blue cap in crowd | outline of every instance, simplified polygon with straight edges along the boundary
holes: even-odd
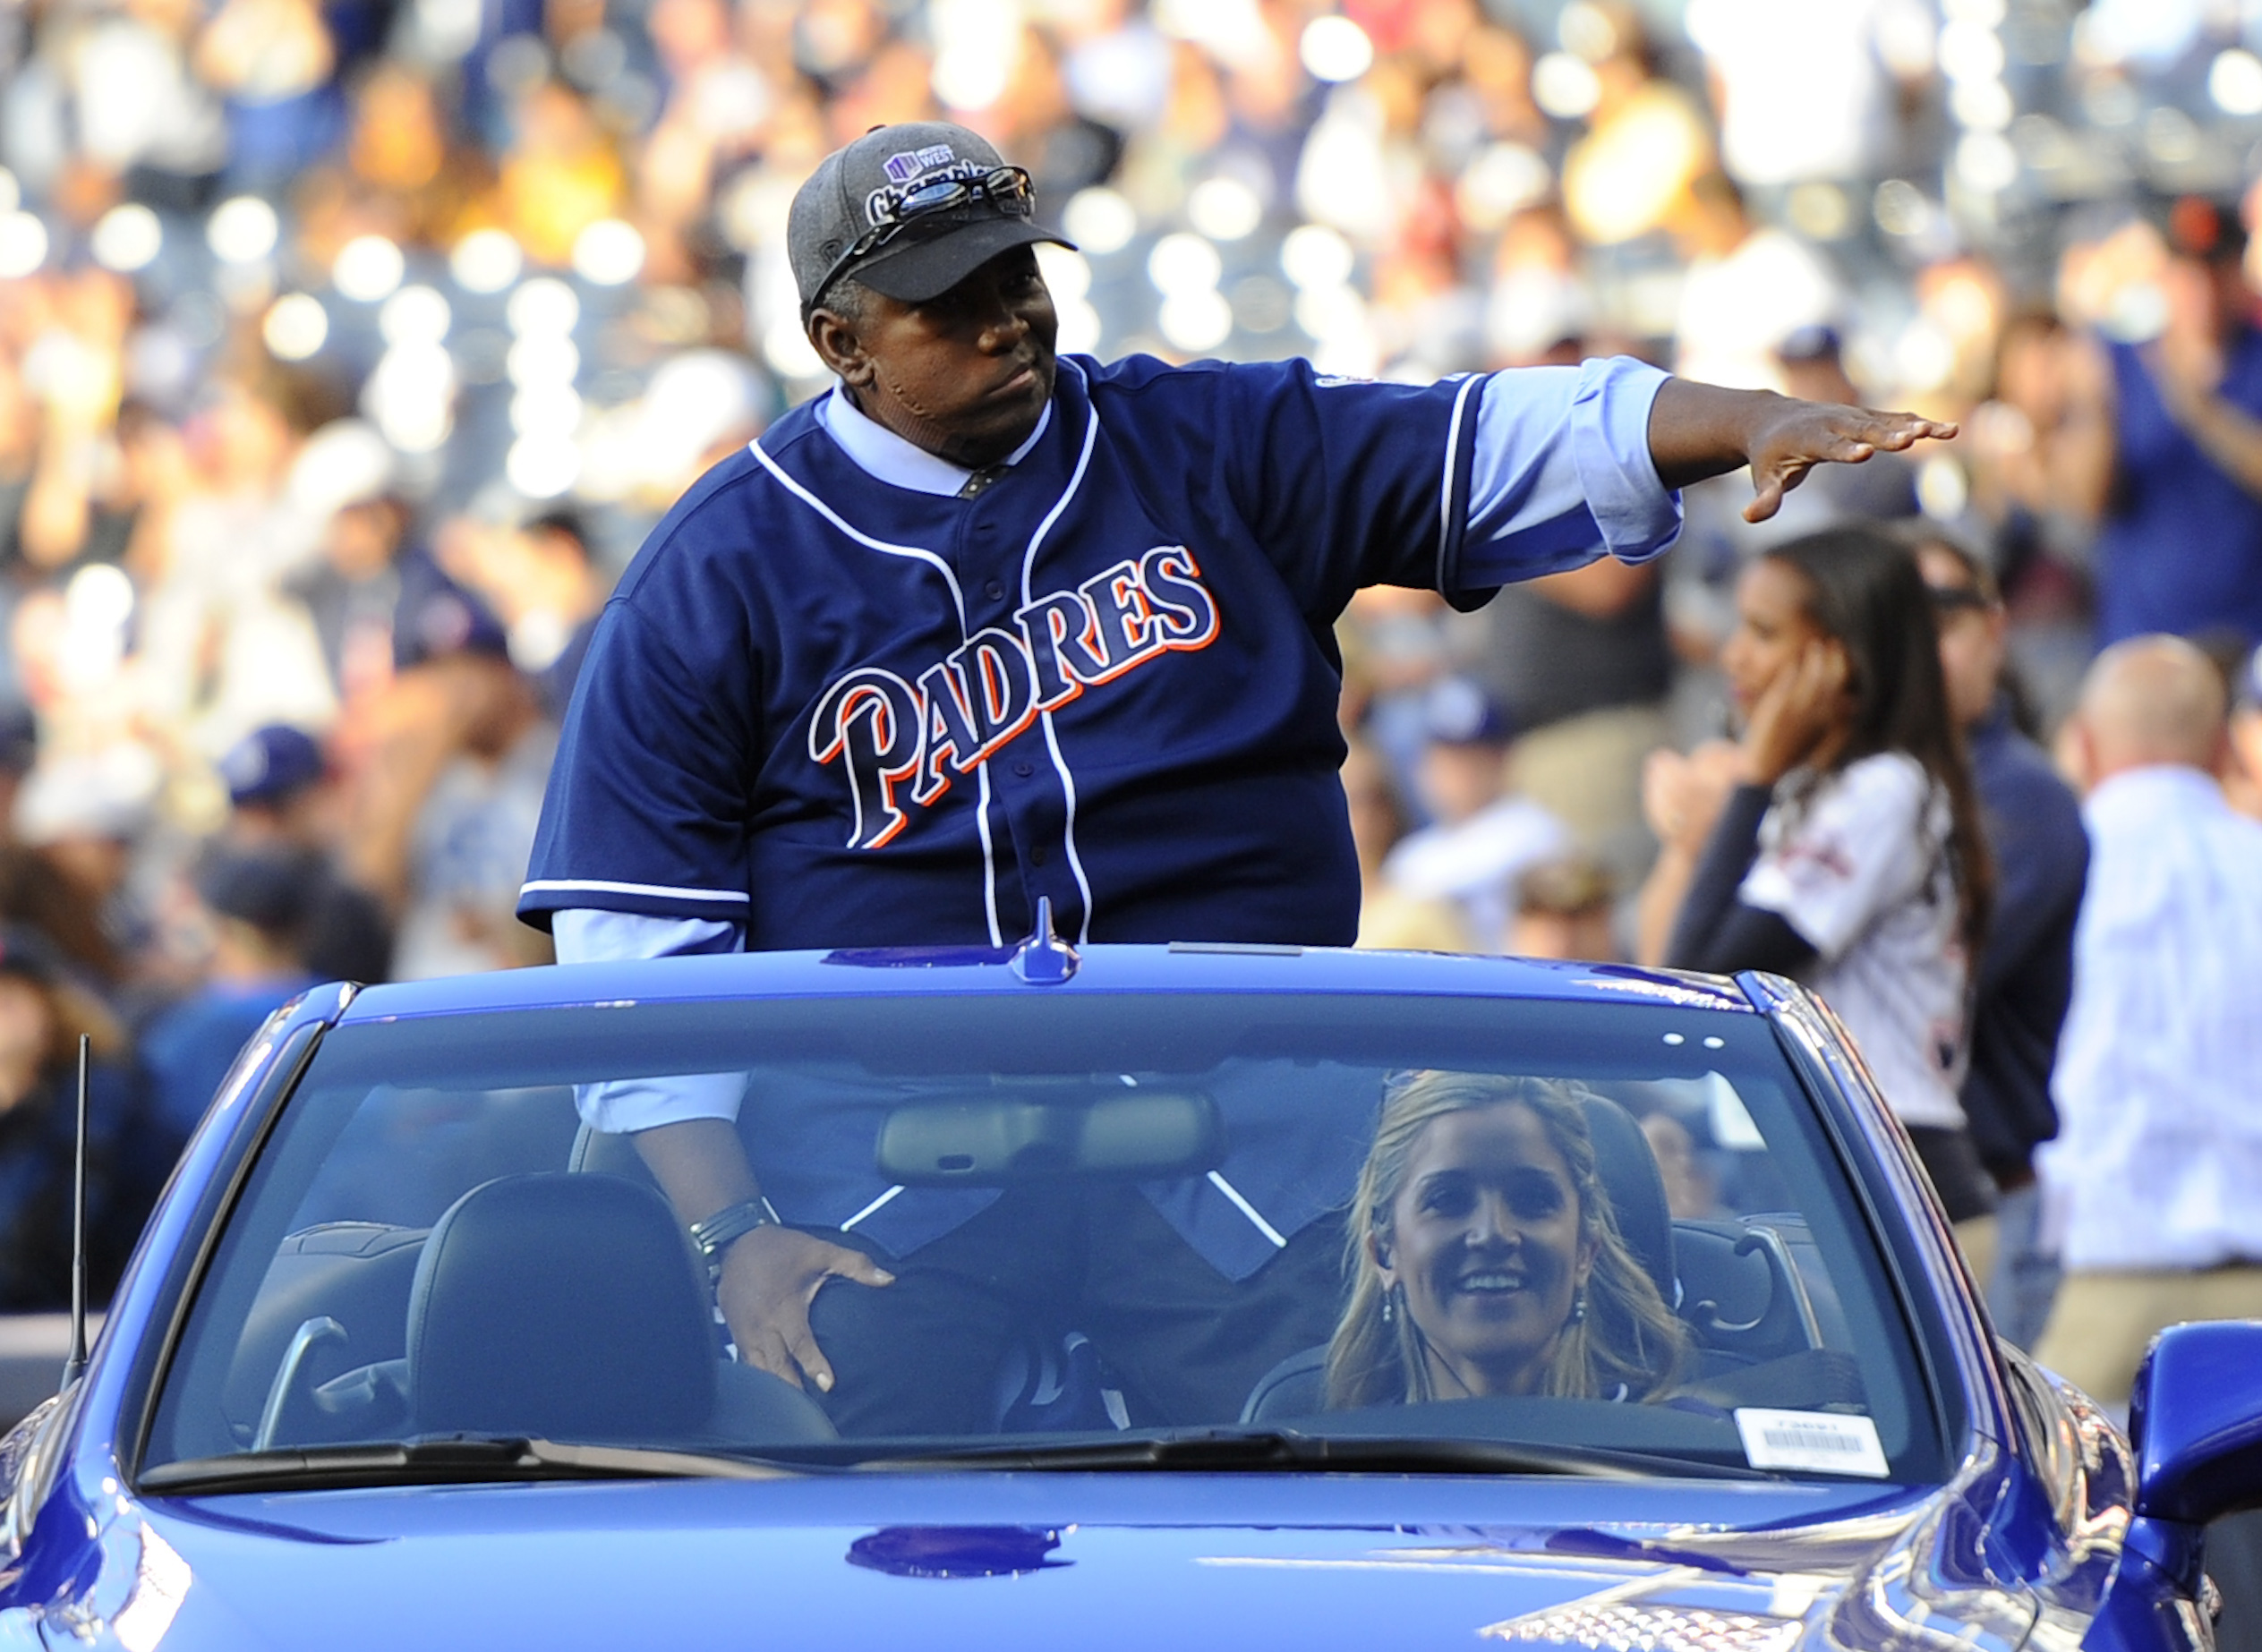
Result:
[[[1503,709],[1481,685],[1464,677],[1452,677],[1441,679],[1430,689],[1423,705],[1425,737],[1431,744],[1451,745],[1507,745],[1514,737],[1513,725]]]
[[[234,805],[278,803],[317,782],[325,771],[320,745],[303,730],[284,724],[269,724],[257,729],[231,747],[218,765]]]

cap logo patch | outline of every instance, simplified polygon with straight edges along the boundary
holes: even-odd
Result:
[[[892,173],[897,162],[909,158],[942,158],[923,167],[909,181],[883,185],[868,194],[865,205],[867,220],[874,228],[901,217],[907,206],[916,202],[940,185],[954,181],[977,183],[989,175],[989,170],[974,162],[957,160],[947,146],[935,146],[908,156],[891,157],[886,166]]]
[[[891,155],[883,163],[883,169],[892,182],[899,184],[907,183],[925,171],[947,165],[956,158],[952,148],[945,143]]]

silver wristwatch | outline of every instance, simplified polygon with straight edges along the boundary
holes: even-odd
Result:
[[[779,1218],[764,1198],[759,1196],[727,1206],[689,1227],[690,1237],[706,1261],[711,1283],[719,1282],[722,1272],[724,1256],[730,1246],[748,1233],[763,1226],[780,1225]]]

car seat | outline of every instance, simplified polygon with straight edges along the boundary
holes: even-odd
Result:
[[[663,1200],[652,1189],[608,1175],[532,1173],[502,1177],[467,1192],[444,1213],[425,1242],[412,1289],[406,1325],[407,1386],[412,1416],[418,1431],[542,1435],[568,1440],[678,1442],[703,1433],[715,1407],[718,1365],[711,1315],[684,1239]]]

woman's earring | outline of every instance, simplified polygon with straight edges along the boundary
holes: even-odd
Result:
[[[1395,1318],[1394,1301],[1396,1286],[1386,1288],[1381,1305],[1381,1320],[1387,1324],[1393,1323]]]
[[[1588,1306],[1586,1290],[1582,1286],[1576,1293],[1570,1318],[1573,1324],[1582,1324],[1586,1320]]]

